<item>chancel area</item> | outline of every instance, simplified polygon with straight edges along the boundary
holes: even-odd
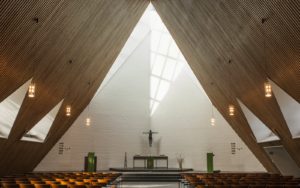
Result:
[[[140,187],[175,188],[234,187],[239,188],[300,187],[300,64],[299,60],[300,26],[300,1],[293,0],[99,0],[0,0],[0,188],[93,188]]]

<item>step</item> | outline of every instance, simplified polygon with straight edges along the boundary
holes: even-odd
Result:
[[[119,179],[120,181],[125,182],[179,182],[181,178],[181,175],[177,173],[175,174],[169,174],[165,173],[161,174],[157,173],[141,173],[137,174],[123,174]]]

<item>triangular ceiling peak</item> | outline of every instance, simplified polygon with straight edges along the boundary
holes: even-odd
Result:
[[[45,116],[29,131],[21,138],[21,140],[26,141],[40,142],[44,142],[44,141],[47,136],[50,129],[63,102],[63,100],[61,100],[49,113]]]
[[[32,79],[30,79],[13,93],[0,103],[0,137],[8,138],[9,135],[21,106],[25,97]]]
[[[293,138],[299,138],[300,136],[300,125],[299,127],[300,121],[300,105],[294,98],[289,95],[276,84],[273,81],[269,80],[269,81],[271,84],[273,91],[274,94],[279,105],[283,115],[290,130],[291,134]]]
[[[247,108],[245,104],[243,104],[238,98],[237,100],[249,124],[252,130],[252,131],[256,138],[257,142],[261,143],[262,142],[266,142],[270,141],[279,140],[278,136],[273,133],[258,117]]]

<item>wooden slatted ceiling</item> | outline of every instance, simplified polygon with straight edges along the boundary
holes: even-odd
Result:
[[[0,94],[0,102],[33,76],[37,89],[35,99],[25,98],[18,115],[8,140],[0,138],[0,175],[30,171],[34,168],[70,126],[90,101],[97,90],[109,69],[124,45],[131,32],[149,3],[147,0],[78,0],[74,1],[58,0],[33,0],[19,1],[4,0],[0,2],[0,58],[1,67]],[[28,131],[63,98],[64,102],[50,130],[49,135],[44,144],[19,141],[23,134]],[[65,117],[65,108],[68,104],[72,106],[72,117]],[[33,21],[34,17],[38,17],[38,22]]]
[[[292,27],[300,22],[300,1],[263,1],[259,0],[251,1],[237,0],[233,1],[219,0],[206,0],[202,1],[190,0],[152,0],[153,4],[159,14],[205,90],[223,116],[228,119],[227,111],[229,103],[238,106],[237,97],[258,117],[281,138],[281,142],[300,167],[300,146],[293,140],[277,102],[274,98],[266,99],[264,95],[263,86],[267,77],[273,80],[299,102],[300,97],[299,76],[299,53],[298,49],[300,32],[298,27]],[[238,114],[229,123],[268,170],[274,170],[274,166],[259,145],[253,143],[249,137],[249,128],[239,107]],[[261,18],[268,18],[266,22],[262,25]],[[264,48],[265,33],[267,35],[266,48]],[[211,92],[212,87],[211,83],[217,88]],[[267,61],[266,65],[265,54]]]

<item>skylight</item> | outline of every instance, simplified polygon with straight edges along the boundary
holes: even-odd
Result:
[[[238,101],[238,102],[248,122],[253,133],[256,138],[257,142],[261,143],[264,142],[279,140],[278,136],[275,135],[262,121],[258,118],[239,100]]]
[[[13,93],[0,103],[0,137],[7,138],[8,138],[9,135],[14,123],[20,108],[27,92],[30,82],[31,84],[31,79],[30,79]]]
[[[49,131],[62,104],[63,100],[62,100],[45,116],[29,131],[21,138],[21,140],[26,141],[40,142],[44,142],[45,139],[48,134]]]
[[[300,136],[300,104],[294,99],[290,96],[278,86],[273,82],[270,80],[268,81],[271,83],[273,90],[273,92],[276,98],[281,110],[284,117],[289,128],[293,138],[299,138]]]
[[[184,63],[187,64],[175,42],[152,5],[150,4],[148,9],[145,11],[150,11],[151,19],[150,18],[151,38],[151,61],[150,95],[150,112],[152,116],[168,92],[170,88],[172,83],[177,77],[182,70]]]

